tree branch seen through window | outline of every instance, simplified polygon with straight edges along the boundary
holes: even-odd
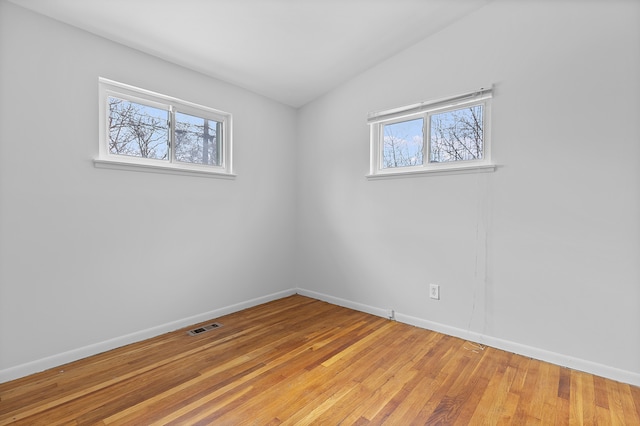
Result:
[[[472,107],[435,114],[431,115],[430,162],[437,162],[460,161],[482,159],[483,153],[483,109],[480,104]]]
[[[479,160],[483,158],[484,140],[483,117],[483,105],[476,105],[471,107],[443,112],[429,115],[429,163],[439,163],[456,161]],[[383,125],[382,168],[389,168],[423,166],[424,144],[424,117],[415,119],[391,123]]]
[[[159,159],[166,159],[168,154],[169,139],[168,111],[109,96],[109,151],[113,154]]]

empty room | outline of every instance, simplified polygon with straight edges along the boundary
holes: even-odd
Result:
[[[640,425],[640,0],[0,0],[0,424],[240,425],[315,424]]]

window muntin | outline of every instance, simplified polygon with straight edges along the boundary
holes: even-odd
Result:
[[[371,160],[370,177],[379,176],[443,171],[463,168],[467,170],[474,168],[486,170],[493,169],[490,156],[490,131],[489,126],[491,90],[482,90],[442,100],[418,104],[370,114],[368,121],[371,127]]]
[[[233,176],[231,164],[231,114],[178,99],[100,78],[99,82],[100,92],[100,137],[99,158],[95,160],[96,166],[107,167],[110,163],[119,166],[114,168],[130,165],[136,170],[173,172],[180,171]]]

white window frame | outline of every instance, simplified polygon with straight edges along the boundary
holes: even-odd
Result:
[[[456,173],[492,172],[496,168],[491,159],[491,109],[492,89],[479,89],[479,90],[445,98],[377,112],[369,114],[367,121],[370,127],[370,172],[366,177],[370,179]],[[431,116],[439,113],[471,107],[477,105],[483,105],[483,154],[482,159],[444,162],[430,162],[430,155],[431,143],[430,138]],[[392,167],[383,168],[384,132],[384,126],[386,125],[423,118],[423,164],[414,166]]]
[[[125,170],[201,176],[232,179],[236,176],[233,172],[232,163],[232,114],[208,107],[100,77],[99,82],[99,143],[98,158],[94,159],[94,167]],[[109,114],[108,100],[109,96],[166,110],[169,114],[169,156],[167,160],[120,155],[111,153],[109,149],[108,119]],[[188,114],[222,123],[221,136],[218,141],[221,145],[221,165],[214,165],[188,163],[177,161],[174,139],[174,125],[176,112]]]

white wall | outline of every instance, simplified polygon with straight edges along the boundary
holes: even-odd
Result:
[[[82,355],[105,348],[101,343],[139,332],[292,289],[292,275],[294,204],[293,153],[296,115],[293,109],[216,80],[135,51],[0,1],[0,371],[5,379],[41,366],[70,358],[58,354]],[[92,164],[98,149],[98,80],[101,76],[230,112],[234,119],[234,163],[237,180],[228,180],[99,169]]]
[[[364,306],[395,309],[400,319],[441,329],[582,368],[640,384],[640,225],[640,3],[631,1],[583,2],[565,0],[552,2],[495,2],[361,75],[298,111],[298,213],[297,282],[311,293]],[[496,173],[437,176],[368,181],[368,113],[485,87],[495,83],[492,124],[494,161],[500,166]],[[428,300],[428,283],[441,284],[441,301]]]
[[[363,308],[396,309],[398,319],[471,337],[554,360],[578,359],[577,367],[640,384],[640,82],[640,3],[631,1],[599,2],[505,2],[497,0],[472,15],[363,74],[296,113],[288,107],[26,11],[0,0],[0,381],[73,356],[87,353],[214,312],[285,293],[294,289]],[[97,76],[102,76],[234,113],[236,181],[96,169],[91,161],[97,154]],[[366,113],[475,89],[493,82],[493,154],[500,167],[496,173],[366,181],[369,160]],[[441,301],[428,300],[427,289],[430,282],[441,284]],[[173,220],[182,223],[179,230],[170,227]]]

